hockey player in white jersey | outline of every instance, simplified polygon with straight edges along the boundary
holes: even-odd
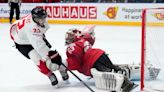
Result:
[[[57,50],[52,50],[50,49],[51,47],[50,43],[46,40],[45,35],[46,32],[49,28],[49,26],[46,19],[47,18],[47,14],[45,10],[41,8],[37,7],[33,9],[32,8],[31,14],[28,15],[20,20],[17,21],[12,24],[10,30],[10,34],[11,38],[14,42],[16,47],[20,53],[21,53],[26,57],[34,62],[38,68],[39,68],[40,72],[47,76],[50,80],[52,85],[54,86],[54,85],[58,84],[58,81],[54,73],[52,72],[59,69],[62,76],[63,80],[67,80],[69,77],[66,71],[66,69],[60,69],[60,67],[62,62],[61,57],[59,54]]]

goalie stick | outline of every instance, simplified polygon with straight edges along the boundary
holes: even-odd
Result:
[[[68,69],[67,65],[66,67],[62,62],[62,65],[73,75],[85,86],[92,92],[96,92],[92,89],[83,81],[75,74],[69,69]]]

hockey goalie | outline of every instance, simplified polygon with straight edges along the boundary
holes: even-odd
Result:
[[[81,31],[77,29],[70,29],[66,32],[65,39],[65,45],[67,46],[66,53],[67,57],[66,61],[67,63],[67,67],[71,70],[76,70],[84,75],[94,77],[92,78],[97,79],[96,75],[97,76],[100,76],[100,82],[99,80],[94,83],[96,83],[96,87],[101,88],[109,89],[110,91],[125,92],[129,92],[137,86],[136,84],[135,84],[126,77],[128,74],[124,69],[119,66],[113,64],[109,57],[107,55],[102,49],[98,48],[94,48],[92,47],[95,41],[94,30],[93,30],[95,26],[86,26],[86,28],[82,31]],[[105,82],[102,82],[103,81]]]
[[[94,29],[95,25],[88,25],[81,31],[78,29],[69,29],[66,33],[65,39],[66,41],[65,43],[67,47],[67,50],[66,50],[68,67],[71,70],[76,70],[83,74],[87,76],[91,76],[95,79],[95,83],[97,88],[105,89],[110,91],[121,92],[129,92],[138,86],[131,81],[129,80],[134,79],[136,79],[140,77],[140,67],[136,65],[130,65],[126,64],[116,65],[112,64],[112,62],[109,58],[105,53],[106,52],[102,50],[97,48],[92,48],[95,42],[95,36]],[[152,78],[155,78],[156,76],[151,73]],[[151,70],[155,68],[149,67],[149,70]]]

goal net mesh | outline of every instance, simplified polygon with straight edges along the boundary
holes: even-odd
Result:
[[[141,52],[141,90],[147,90],[145,89],[154,90],[164,90],[164,8],[157,8],[155,9],[144,9],[142,13],[142,35]]]

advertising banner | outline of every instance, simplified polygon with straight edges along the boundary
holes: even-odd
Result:
[[[42,7],[47,11],[48,15],[48,19],[50,23],[56,23],[76,24],[86,24],[88,23],[93,24],[112,25],[119,25],[123,24],[128,25],[129,23],[133,23],[135,25],[140,25],[140,24],[142,17],[142,9],[149,8],[156,8],[163,7],[164,5],[164,4],[159,4],[149,3],[151,4],[146,3],[142,4],[128,3],[88,3],[74,3],[76,4],[70,3],[28,3],[22,3],[21,7],[20,8],[21,11],[20,16],[22,17],[30,13],[33,7]],[[9,17],[10,7],[7,5],[9,4],[1,3],[0,6],[0,19],[5,18],[5,19]],[[155,15],[154,18],[156,18]],[[162,13],[161,16],[163,15]]]

